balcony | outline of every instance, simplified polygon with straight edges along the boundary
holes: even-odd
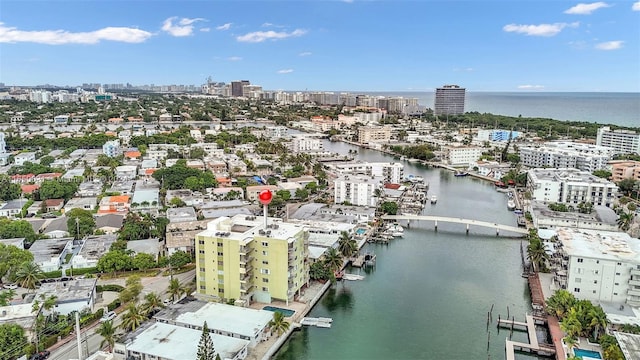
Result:
[[[631,273],[631,275],[640,276],[640,269],[636,269],[638,268],[634,269],[631,269],[630,275]]]
[[[251,280],[251,274],[244,274],[244,276],[241,275],[240,277],[240,281],[241,283],[245,283]]]
[[[242,267],[240,267],[240,274],[248,274],[252,271],[253,267],[254,266],[249,265],[248,266]]]
[[[251,284],[241,284],[240,288],[240,292],[242,293],[246,293],[250,291],[253,287],[253,285]]]
[[[246,264],[251,262],[254,258],[253,256],[240,256],[240,261],[239,259],[240,264]]]
[[[628,291],[628,295],[637,296],[639,296],[640,298],[640,289],[634,289],[630,288]]]
[[[629,283],[630,286],[640,286],[640,279],[630,279],[628,283]]]

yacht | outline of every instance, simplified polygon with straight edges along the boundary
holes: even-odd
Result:
[[[458,171],[453,175],[456,177],[464,177],[469,175],[468,172],[464,172]]]
[[[407,180],[413,183],[425,182],[422,176],[418,176],[410,175],[408,177],[407,175]]]
[[[391,224],[387,226],[384,233],[390,235],[394,237],[403,237],[404,229],[403,227],[396,223],[395,224]]]
[[[507,203],[507,208],[510,210],[514,210],[516,206],[515,202],[511,199],[509,199]]]
[[[432,195],[430,199],[431,204],[436,204],[437,200],[437,199],[436,195]]]

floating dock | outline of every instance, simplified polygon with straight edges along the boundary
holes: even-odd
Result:
[[[314,326],[322,328],[330,328],[333,320],[330,318],[325,318],[321,317],[317,318],[309,317],[304,317],[301,322],[301,325],[310,326]]]
[[[535,317],[531,315],[526,315],[526,322],[521,322],[510,319],[498,319],[498,327],[510,328],[513,329],[516,327],[527,331],[529,340],[529,344],[525,343],[512,341],[507,338],[505,347],[507,360],[515,360],[515,350],[534,353],[538,355],[543,355],[547,356],[554,355],[556,352],[554,345],[550,344],[539,343],[536,333],[535,328],[536,323],[544,323],[545,319]]]

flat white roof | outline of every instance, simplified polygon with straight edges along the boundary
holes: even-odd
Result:
[[[273,318],[273,312],[215,303],[207,303],[203,306],[194,312],[188,312],[178,315],[175,320],[176,322],[201,326],[206,321],[210,329],[214,329],[246,336],[253,338],[257,334],[262,331]]]
[[[555,231],[567,254],[571,256],[582,256],[591,258],[602,259],[615,260],[629,263],[640,264],[640,239],[631,238],[629,235],[623,232],[617,232],[590,230],[570,228],[560,228]]]
[[[127,350],[156,356],[157,358],[176,360],[193,359],[197,358],[198,343],[202,334],[202,330],[196,330],[168,324],[157,322],[136,336],[131,343],[126,345]],[[222,359],[232,358],[240,351],[248,345],[249,341],[231,337],[210,333],[211,338],[216,352],[219,353]],[[204,319],[197,324],[201,327],[204,323]]]
[[[228,233],[228,235],[223,235],[229,238],[240,241],[251,241],[256,236],[266,236],[259,233],[260,229],[270,231],[269,237],[278,240],[283,240],[292,241],[297,234],[303,230],[302,226],[282,222],[282,219],[268,217],[268,225],[277,224],[277,228],[269,228],[265,229],[264,222],[264,217],[240,214],[232,217],[220,217],[208,223],[207,229],[197,235],[200,236],[220,238],[222,233]]]

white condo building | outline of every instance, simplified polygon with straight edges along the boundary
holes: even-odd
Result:
[[[366,144],[372,142],[389,142],[391,138],[391,127],[387,126],[362,126],[358,128],[358,142],[361,144]]]
[[[122,150],[120,146],[120,142],[117,140],[110,140],[112,141],[107,141],[103,146],[103,154],[104,154],[109,157],[116,157],[122,154]]]
[[[528,171],[528,176],[527,187],[532,196],[532,200],[536,200],[545,202],[570,204],[574,206],[583,202],[590,202],[594,205],[600,205],[611,207],[616,196],[617,190],[617,186],[612,182],[595,176],[588,172],[582,171],[575,169],[533,169]]]
[[[468,166],[473,163],[479,160],[482,155],[483,148],[479,147],[467,146],[461,146],[459,147],[449,147],[445,148],[447,159],[450,165],[461,165]]]
[[[609,147],[594,145],[562,141],[560,142],[547,142],[540,146],[530,146],[520,147],[519,154],[523,165],[533,168],[574,168],[591,172],[608,168],[608,162],[614,154],[614,150]]]
[[[613,130],[609,127],[600,127],[597,132],[596,144],[600,146],[605,146],[613,148],[616,153],[624,153],[622,154],[633,153],[640,154],[640,134],[627,130]]]
[[[303,136],[296,136],[292,138],[291,146],[291,150],[293,153],[310,152],[320,152],[324,150],[323,144],[321,139],[313,137]]]
[[[367,163],[369,162],[362,163],[358,162],[356,163],[336,163],[327,165],[338,175],[346,175],[350,174],[357,175],[364,175],[368,176],[381,177],[384,183],[391,183],[398,184],[404,181],[404,165],[401,163],[382,162],[376,163]]]
[[[562,288],[566,288],[578,298],[594,301],[621,304],[626,303],[633,306],[640,306],[640,239],[631,238],[627,233],[578,229],[563,228],[555,230],[561,245],[558,252],[554,258],[561,263],[562,268],[556,272],[554,278]]]
[[[342,204],[346,202],[353,205],[360,206],[376,206],[378,200],[375,196],[375,189],[382,189],[382,178],[362,175],[344,175],[334,180],[334,204]]]

